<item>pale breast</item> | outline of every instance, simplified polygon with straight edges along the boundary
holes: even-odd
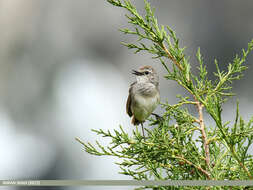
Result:
[[[151,94],[153,95],[148,96],[140,94],[135,94],[133,100],[134,98],[134,100],[131,106],[131,110],[132,110],[134,115],[136,119],[140,121],[144,121],[147,119],[157,106],[160,100],[159,92],[157,90],[156,93]]]

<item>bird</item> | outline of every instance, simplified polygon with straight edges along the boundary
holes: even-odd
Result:
[[[150,66],[142,66],[137,70],[132,70],[132,74],[136,75],[136,81],[130,85],[129,92],[126,105],[126,111],[128,115],[132,118],[131,122],[133,125],[137,125],[141,124],[143,136],[144,136],[144,131],[143,124],[145,121],[152,113],[156,108],[160,101],[159,82],[159,77],[156,71]]]

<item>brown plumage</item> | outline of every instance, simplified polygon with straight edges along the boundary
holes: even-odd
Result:
[[[131,84],[129,90],[129,94],[127,100],[126,107],[126,111],[130,118],[131,116],[132,118],[131,123],[134,125],[139,125],[141,122],[136,119],[135,118],[132,112],[131,107],[131,98],[132,100],[131,95],[132,87],[137,83],[135,82]]]
[[[143,66],[138,69],[141,73],[141,71],[150,70],[154,73],[156,73],[154,69],[150,66]]]

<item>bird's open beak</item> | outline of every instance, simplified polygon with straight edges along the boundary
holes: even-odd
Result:
[[[140,72],[135,70],[132,70],[132,74],[139,76],[143,75],[144,74]]]

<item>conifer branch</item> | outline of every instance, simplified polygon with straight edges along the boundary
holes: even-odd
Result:
[[[209,173],[207,173],[209,172],[205,170],[199,166],[196,165],[191,162],[183,157],[177,156],[174,157],[177,158],[192,166],[193,166],[200,171],[205,175],[206,175],[207,179],[211,180],[211,177]]]
[[[183,69],[179,62],[177,62],[177,61],[171,54],[163,43],[161,45],[162,49],[166,52],[168,58],[172,60],[174,64],[178,67],[178,69],[182,71]]]
[[[199,102],[197,102],[197,108],[199,116],[198,122],[200,126],[200,130],[202,135],[202,139],[205,152],[205,156],[206,164],[208,167],[209,169],[210,167],[210,156],[209,145],[206,134],[205,130],[205,126],[203,118],[203,104],[202,104]]]
[[[230,121],[223,121],[222,114],[222,107],[228,97],[234,95],[231,84],[242,77],[243,71],[247,68],[244,64],[248,55],[253,49],[253,39],[248,45],[247,51],[243,49],[241,56],[236,55],[232,63],[231,62],[225,70],[220,70],[217,60],[213,61],[216,66],[215,81],[208,79],[208,72],[199,48],[196,54],[199,65],[197,74],[191,73],[191,63],[184,53],[184,48],[180,48],[179,41],[174,31],[170,28],[159,24],[149,3],[145,0],[145,15],[141,16],[130,0],[107,0],[111,5],[125,9],[129,13],[125,16],[133,27],[133,31],[127,28],[119,30],[125,34],[133,35],[138,38],[136,42],[130,43],[121,43],[128,48],[135,50],[134,53],[138,53],[142,51],[148,52],[155,59],[159,59],[166,72],[165,79],[174,81],[188,92],[190,97],[178,95],[178,101],[173,105],[168,104],[168,102],[162,103],[163,113],[161,117],[149,118],[149,123],[153,128],[146,128],[147,137],[144,138],[139,131],[138,127],[130,133],[125,132],[122,126],[112,131],[96,130],[92,130],[95,134],[110,139],[109,145],[103,145],[96,141],[94,144],[88,142],[86,143],[77,138],[76,139],[84,148],[89,154],[100,156],[110,156],[121,158],[121,161],[117,163],[120,167],[122,174],[130,176],[134,179],[139,180],[156,179],[154,180],[177,179],[200,179],[217,180],[252,179],[253,173],[253,155],[248,152],[249,148],[253,143],[253,117],[247,122],[243,120],[239,113],[239,107],[237,103],[236,116],[234,123]],[[214,120],[215,124],[207,127],[205,124],[203,113],[205,109],[207,116]],[[198,115],[188,108],[190,105],[196,108]],[[154,189],[171,189],[168,187],[150,187]],[[172,63],[171,66],[165,62],[169,59]],[[200,135],[196,138],[196,133]],[[198,146],[200,142],[203,146]]]

